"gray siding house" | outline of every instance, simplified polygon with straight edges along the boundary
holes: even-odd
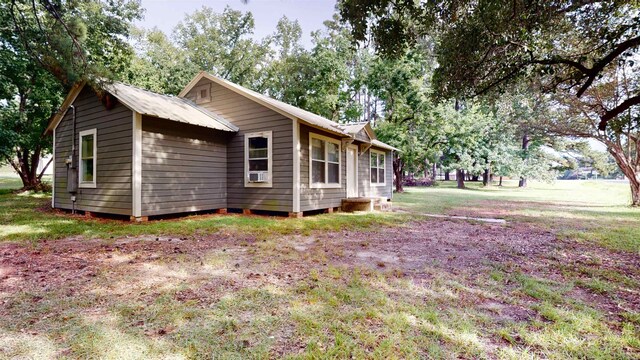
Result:
[[[74,87],[47,128],[54,138],[54,166],[52,207],[96,213],[125,215],[139,221],[152,216],[210,210],[240,209],[245,213],[256,211],[284,212],[297,217],[305,212],[338,208],[348,199],[392,199],[392,161],[394,148],[377,140],[369,123],[342,125],[201,71],[185,88],[177,97],[157,94],[121,83],[106,84],[99,93],[82,83]]]

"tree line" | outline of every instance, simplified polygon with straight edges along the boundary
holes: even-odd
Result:
[[[254,19],[251,13],[225,8],[221,13],[205,7],[185,16],[168,35],[157,29],[137,29],[131,24],[144,14],[137,1],[94,2],[2,0],[0,7],[0,123],[0,154],[22,177],[25,188],[39,188],[42,174],[35,173],[41,155],[51,151],[51,140],[41,133],[69,87],[83,79],[97,88],[104,79],[119,80],[160,93],[177,94],[198,71],[204,70],[249,88],[339,122],[372,121],[380,139],[401,149],[393,163],[397,190],[401,192],[404,176],[434,177],[435,172],[456,172],[460,188],[467,177],[480,178],[489,186],[493,177],[516,177],[524,187],[528,179],[551,179],[556,173],[586,160],[603,172],[610,171],[610,161],[581,143],[567,138],[596,138],[606,144],[609,153],[627,177],[637,179],[640,168],[637,152],[638,112],[633,100],[638,88],[637,64],[632,64],[638,46],[626,43],[638,30],[632,19],[636,6],[605,2],[604,12],[589,8],[591,2],[569,3],[514,1],[510,8],[501,1],[451,1],[435,2],[342,0],[337,5],[337,14],[312,34],[312,46],[308,49],[301,44],[302,28],[297,21],[282,17],[271,35],[259,40],[253,37]],[[566,26],[572,21],[584,28],[599,23],[599,30],[579,31]],[[600,64],[620,51],[615,63]],[[568,44],[553,43],[560,35]],[[603,45],[595,40],[610,39]]]

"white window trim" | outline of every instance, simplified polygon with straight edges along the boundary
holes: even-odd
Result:
[[[386,153],[382,151],[371,149],[370,150],[369,158],[370,162],[369,171],[369,176],[370,184],[373,186],[379,187],[386,186],[386,173],[387,175],[386,165],[387,161],[386,157]],[[382,155],[384,159],[384,167],[383,167],[385,175],[383,179],[383,182],[373,182],[371,179],[371,171],[372,167],[371,158],[371,154],[375,154],[373,153],[377,154]],[[380,169],[376,163],[376,172],[379,168]]]
[[[245,187],[252,187],[271,188],[273,183],[273,165],[272,167],[273,159],[273,150],[272,131],[266,131],[264,132],[259,132],[249,133],[245,134],[244,159],[244,183]],[[253,182],[249,182],[249,139],[253,137],[266,137],[268,140],[268,181],[260,183]]]
[[[87,130],[79,132],[78,143],[78,184],[79,188],[96,188],[97,172],[97,129],[95,128],[93,129]],[[93,181],[90,182],[86,181],[82,181],[83,168],[82,155],[82,138],[89,135],[93,135]]]
[[[309,133],[309,188],[342,188],[342,149],[341,140],[328,137],[324,136],[314,133]],[[312,139],[316,139],[333,143],[338,145],[338,183],[314,183],[312,177],[312,164],[313,160],[312,147]],[[327,155],[328,147],[325,146],[325,182],[328,175],[328,157]]]

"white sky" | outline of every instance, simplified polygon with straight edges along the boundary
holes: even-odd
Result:
[[[255,20],[255,32],[253,36],[257,39],[261,39],[275,32],[276,24],[284,14],[291,20],[298,19],[303,31],[302,44],[307,48],[311,48],[311,32],[323,28],[323,21],[331,19],[335,11],[336,0],[249,0],[246,5],[240,0],[186,0],[182,1],[174,0],[141,0],[142,7],[146,9],[143,20],[135,25],[145,28],[157,27],[169,35],[176,24],[184,18],[185,14],[189,14],[205,6],[213,8],[216,12],[222,12],[226,5],[243,12],[251,11]]]

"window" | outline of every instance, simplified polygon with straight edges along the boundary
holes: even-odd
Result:
[[[340,141],[335,139],[329,138],[314,134],[310,134],[310,182],[312,188],[327,187],[340,187],[341,175],[340,177],[341,161],[341,155]]]
[[[79,155],[79,187],[88,188],[96,188],[96,171],[97,149],[97,142],[96,129],[90,129],[92,130],[81,131],[79,134],[79,146],[80,150]]]
[[[370,160],[370,164],[371,184],[380,185],[380,186],[385,185],[385,156],[384,152],[377,151],[375,150],[371,150]]]
[[[245,187],[272,187],[272,131],[266,132],[245,134]]]

